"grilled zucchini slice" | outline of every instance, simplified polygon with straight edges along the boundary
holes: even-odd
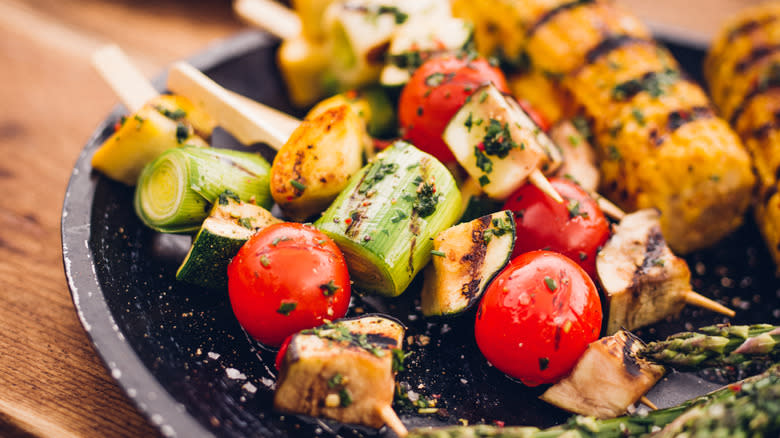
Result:
[[[507,209],[490,215],[483,216],[472,221],[454,226],[438,234],[435,239],[432,262],[425,270],[425,277],[422,293],[422,311],[425,316],[455,315],[464,312],[477,302],[492,279],[509,262],[515,241],[515,225],[513,213]]]

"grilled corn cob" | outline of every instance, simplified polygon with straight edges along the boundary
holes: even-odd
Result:
[[[665,236],[674,250],[683,253],[711,245],[738,226],[748,205],[754,181],[749,156],[726,122],[715,117],[708,99],[699,87],[687,79],[669,53],[652,41],[649,30],[635,18],[608,0],[555,0],[478,2],[454,0],[453,13],[474,22],[476,43],[479,50],[513,61],[521,60],[525,68],[541,73],[553,83],[552,91],[544,94],[558,97],[560,108],[574,108],[584,122],[599,153],[602,193],[627,210],[655,207],[662,211],[661,225]]]
[[[780,266],[780,197],[778,193],[778,179],[780,168],[780,3],[776,2],[748,9],[733,19],[716,38],[705,62],[705,75],[714,101],[723,117],[730,121],[753,158],[753,166],[759,182],[754,208],[754,216],[776,265]]]

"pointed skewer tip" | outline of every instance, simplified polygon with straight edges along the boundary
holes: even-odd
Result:
[[[685,293],[684,299],[687,304],[700,307],[731,317],[735,317],[735,311],[713,300],[693,291],[689,291]]]
[[[390,405],[385,405],[377,408],[377,412],[381,419],[385,422],[386,426],[394,432],[400,438],[406,437],[409,434],[407,429]]]
[[[529,182],[538,188],[543,192],[559,203],[564,203],[563,198],[558,193],[545,176],[539,169],[535,169],[529,176]]]
[[[641,396],[643,397],[640,397],[639,402],[643,404],[653,410],[658,410],[658,407],[650,400],[645,396]]]

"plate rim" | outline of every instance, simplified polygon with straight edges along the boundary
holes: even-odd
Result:
[[[163,436],[173,437],[177,436],[197,438],[215,436],[169,393],[147,367],[127,341],[121,329],[116,323],[101,288],[95,263],[89,243],[92,227],[91,220],[93,203],[99,176],[93,172],[90,162],[98,141],[120,115],[127,112],[123,104],[117,104],[97,126],[82,148],[71,173],[66,190],[61,213],[60,233],[64,273],[78,318],[94,349],[109,374],[126,396],[151,425],[157,428]],[[214,42],[204,49],[185,59],[197,69],[204,71],[245,55],[261,46],[275,43],[276,39],[268,34],[258,30],[246,30]],[[152,81],[156,89],[163,91],[167,75],[167,68]]]

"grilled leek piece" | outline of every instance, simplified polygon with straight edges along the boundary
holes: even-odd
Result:
[[[215,126],[214,120],[184,97],[175,95],[159,95],[150,101],[134,114],[123,119],[119,127],[100,147],[92,157],[92,166],[110,178],[131,186],[135,185],[144,166],[153,160],[165,150],[183,145],[208,146],[206,142]]]
[[[604,291],[607,308],[607,334],[614,333],[621,329],[631,330],[657,322],[669,316],[678,314],[688,302],[734,316],[732,311],[692,291],[690,283],[690,272],[686,262],[673,254],[667,245],[661,231],[658,210],[647,209],[626,215],[614,229],[612,236],[598,253],[596,266],[599,280]]]
[[[343,252],[353,281],[360,291],[396,297],[405,290],[414,277],[430,260],[434,237],[456,221],[460,213],[461,196],[454,179],[448,169],[432,156],[405,142],[399,141],[379,155],[350,179],[349,184],[314,225],[334,240]]]
[[[274,399],[274,408],[279,411],[331,418],[341,422],[358,424],[379,428],[386,424],[401,436],[405,435],[405,428],[391,408],[395,385],[394,350],[401,350],[405,327],[395,320],[379,315],[367,315],[358,318],[342,320],[298,333],[293,335],[282,359]]]
[[[546,390],[540,397],[544,401],[572,412],[601,419],[614,417],[625,414],[629,406],[635,403],[658,382],[665,372],[664,367],[637,356],[642,348],[642,342],[627,331],[619,331],[613,335],[605,337],[591,343],[579,359],[570,374]]]
[[[364,122],[349,104],[342,104],[322,111],[314,117],[305,119],[295,130],[287,141],[280,149],[274,159],[270,174],[270,184],[271,194],[287,217],[301,221],[324,210],[346,186],[351,176],[361,169],[364,150],[371,144]]]
[[[524,59],[525,64],[551,81],[560,92],[547,95],[569,96],[570,101],[558,102],[562,111],[576,107],[591,134],[601,162],[601,193],[628,211],[653,207],[662,210],[661,224],[664,234],[675,251],[685,253],[713,244],[738,226],[748,205],[754,181],[748,155],[726,122],[714,116],[710,103],[702,90],[683,75],[671,55],[653,42],[648,29],[610,0],[581,0],[472,2],[468,0],[454,0],[453,13],[474,22],[476,47],[488,54],[499,54],[509,60]]]
[[[780,268],[780,198],[778,194],[778,170],[780,166],[780,4],[775,2],[749,8],[730,21],[716,38],[706,58],[704,72],[713,98],[722,116],[730,121],[752,156],[759,184],[754,204],[754,216],[774,262]]]

